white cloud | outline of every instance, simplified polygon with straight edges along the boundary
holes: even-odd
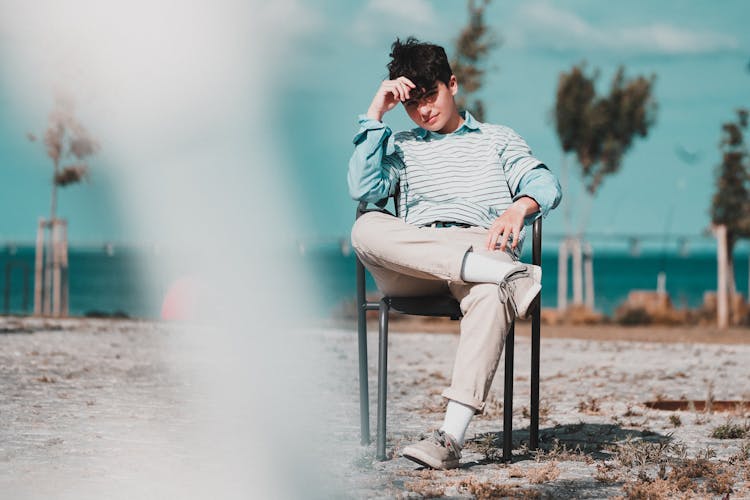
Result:
[[[386,37],[390,40],[394,34],[406,33],[418,35],[433,28],[437,25],[437,17],[433,7],[427,0],[411,0],[407,2],[400,0],[370,0],[367,4],[359,13],[351,25],[350,34],[355,41],[367,45],[374,45],[382,37]]]
[[[261,8],[261,17],[268,26],[273,26],[275,30],[281,29],[283,32],[292,36],[303,36],[318,33],[324,28],[325,24],[323,17],[319,12],[308,7],[299,0],[275,0],[272,2],[265,2]]]
[[[660,22],[637,26],[603,26],[593,25],[574,13],[554,6],[547,2],[523,3],[517,12],[516,19],[507,31],[507,47],[537,47],[558,50],[584,50],[599,49],[657,54],[698,54],[737,49],[740,43],[734,36],[706,31],[697,31]]]

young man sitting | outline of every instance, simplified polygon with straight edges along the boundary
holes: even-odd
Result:
[[[392,195],[399,188],[399,219],[377,211],[364,214],[355,222],[351,236],[354,250],[371,273],[380,291],[389,296],[453,295],[459,302],[463,315],[451,383],[442,393],[448,402],[443,425],[427,439],[403,448],[402,455],[420,464],[439,469],[458,467],[467,428],[474,413],[482,411],[501,355],[505,338],[514,317],[525,318],[532,307],[537,307],[541,284],[541,268],[519,262],[525,225],[558,205],[562,194],[557,179],[531,152],[524,140],[509,127],[480,123],[467,112],[459,112],[454,99],[459,87],[443,48],[410,38],[403,42],[397,39],[392,46],[388,80],[382,82],[366,114],[359,117],[360,129],[354,139],[355,149],[349,164],[348,181],[351,197],[373,203]],[[384,115],[401,102],[416,128],[394,134],[382,121]]]

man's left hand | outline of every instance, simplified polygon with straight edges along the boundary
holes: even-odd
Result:
[[[489,230],[487,242],[487,249],[492,251],[496,249],[499,241],[499,250],[505,251],[508,246],[508,241],[511,235],[513,235],[513,240],[510,246],[514,251],[518,245],[520,233],[526,216],[534,213],[539,210],[539,206],[535,200],[527,196],[518,199],[499,216],[493,223]]]

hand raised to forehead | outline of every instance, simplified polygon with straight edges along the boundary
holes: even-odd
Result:
[[[413,82],[404,76],[401,76],[393,80],[386,80],[382,82],[373,99],[368,110],[367,115],[369,118],[381,121],[384,114],[394,108],[400,102],[406,101],[409,98],[410,92],[417,87]]]

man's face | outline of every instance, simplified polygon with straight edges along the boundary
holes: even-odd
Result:
[[[458,112],[455,105],[454,96],[457,92],[458,88],[455,76],[451,76],[448,86],[441,81],[436,81],[434,87],[427,89],[415,89],[410,92],[410,98],[403,103],[409,117],[419,126],[427,130],[440,133],[450,132],[444,130],[446,126],[455,122],[455,116]]]

